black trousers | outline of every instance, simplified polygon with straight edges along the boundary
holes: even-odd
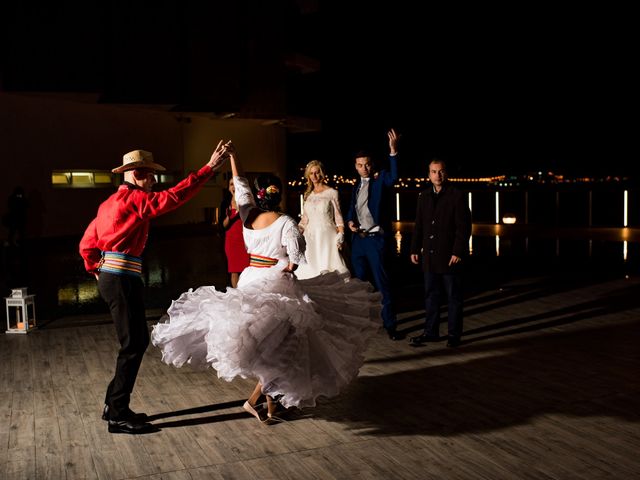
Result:
[[[463,299],[462,276],[460,272],[449,274],[441,274],[426,272],[424,274],[425,298],[425,309],[426,313],[424,334],[431,336],[439,336],[440,312],[440,306],[443,302],[446,295],[448,307],[448,336],[459,339],[463,331]]]
[[[117,357],[115,374],[107,389],[105,400],[105,404],[109,406],[110,419],[119,419],[129,408],[130,398],[143,357],[149,343],[149,333],[146,321],[143,297],[143,283],[141,277],[128,275],[119,275],[103,272],[99,274],[98,286],[100,294],[109,306],[119,342],[121,347]]]

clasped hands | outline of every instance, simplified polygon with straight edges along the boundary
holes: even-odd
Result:
[[[216,170],[221,167],[228,158],[236,153],[235,147],[231,140],[225,141],[221,139],[218,143],[212,154],[208,164],[212,169]]]

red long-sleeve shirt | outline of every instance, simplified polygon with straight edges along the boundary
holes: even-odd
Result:
[[[119,252],[137,257],[141,256],[146,243],[151,219],[175,209],[186,202],[198,192],[213,173],[212,168],[206,165],[196,173],[192,173],[172,188],[159,192],[148,192],[125,184],[120,186],[118,190],[100,205],[97,215],[87,228],[80,242],[79,251],[84,260],[85,268],[90,273],[96,272],[101,260],[103,251]]]

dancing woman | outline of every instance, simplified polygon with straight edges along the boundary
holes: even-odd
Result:
[[[220,378],[230,381],[237,376],[256,379],[257,383],[243,408],[265,424],[277,423],[275,396],[285,408],[315,406],[318,398],[336,396],[356,375],[364,360],[363,355],[368,339],[380,323],[380,298],[368,283],[335,272],[299,282],[292,273],[304,259],[305,242],[293,218],[278,212],[283,189],[280,180],[272,175],[262,175],[255,182],[256,191],[255,198],[243,173],[235,151],[231,148],[230,160],[236,190],[235,195],[243,224],[245,242],[251,258],[250,265],[241,273],[237,288],[230,288],[223,293],[208,285],[185,293],[168,308],[169,321],[154,326],[151,342],[162,350],[164,362],[179,367],[186,363],[196,367],[213,366]],[[265,394],[267,401],[266,412],[258,407],[258,398]]]

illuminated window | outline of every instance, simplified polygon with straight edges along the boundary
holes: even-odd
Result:
[[[51,178],[51,183],[53,187],[60,188],[108,188],[120,185],[123,180],[122,175],[114,174],[109,171],[85,170],[70,170],[64,171],[60,170],[52,171]],[[171,174],[156,174],[156,181],[160,184],[173,184],[175,181],[175,175]]]
[[[90,172],[71,172],[71,181],[72,185],[80,185],[84,186],[93,184],[93,174]]]
[[[71,180],[70,181],[70,176],[68,173],[54,172],[52,174],[52,184],[55,186],[63,185],[65,186],[69,184],[70,184]]]
[[[111,187],[115,185],[114,180],[114,174],[108,171],[78,170],[70,170],[68,171],[53,171],[51,175],[51,183],[53,187],[62,188],[98,188]]]
[[[103,172],[98,172],[94,173],[94,180],[95,184],[107,184],[111,185],[113,182],[113,176],[111,173]]]
[[[166,174],[156,174],[156,178],[158,182],[158,183],[167,184],[174,183],[174,175]]]

